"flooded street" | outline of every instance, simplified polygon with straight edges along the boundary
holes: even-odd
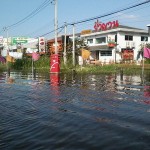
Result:
[[[24,74],[20,72],[10,72],[10,78],[7,77],[7,73],[3,72],[0,76],[0,146],[0,150],[96,150],[146,150],[150,149],[150,75],[145,73],[144,84],[143,83],[140,75],[133,76],[107,75],[100,74],[96,75],[60,74],[60,76],[46,74],[37,74],[33,76],[30,74]]]

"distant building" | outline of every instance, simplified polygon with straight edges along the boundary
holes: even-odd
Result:
[[[32,54],[34,52],[39,52],[43,54],[44,52],[45,54],[45,38],[43,37],[36,38],[22,37],[8,37],[8,39],[6,38],[1,38],[0,36],[0,50],[1,56],[6,57],[8,54],[16,59],[22,59],[23,53],[28,54]]]

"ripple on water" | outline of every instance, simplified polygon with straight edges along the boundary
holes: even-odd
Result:
[[[149,143],[150,139],[150,130],[149,125],[150,121],[149,114],[149,104],[144,102],[149,100],[149,97],[145,97],[144,94],[145,88],[141,85],[139,80],[129,77],[122,81],[117,76],[90,75],[73,77],[61,76],[60,84],[51,84],[49,78],[40,76],[35,79],[37,80],[27,79],[31,76],[18,74],[14,83],[10,84],[4,82],[5,78],[5,74],[0,80],[0,115],[0,150],[7,150],[18,149],[25,150],[29,149],[36,150],[57,149],[64,150],[68,149],[75,150],[80,149],[84,150],[91,149],[113,149],[148,149],[150,145]]]

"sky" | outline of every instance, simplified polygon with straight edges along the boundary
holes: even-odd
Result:
[[[36,38],[42,36],[46,37],[47,39],[54,38],[54,29],[55,13],[55,9],[54,0],[0,0],[1,9],[0,18],[0,36],[7,37],[20,37],[20,36]],[[148,0],[57,0],[57,10],[58,28],[63,26],[65,23],[75,23],[79,21],[99,16],[123,9],[142,2],[147,1]],[[149,9],[150,11],[150,1],[149,3],[124,11],[105,17],[99,18],[99,21],[105,23],[112,21],[118,20],[119,24],[134,27],[143,29],[147,29],[147,25],[150,24]],[[94,30],[94,24],[96,21],[96,19],[79,24],[75,24],[75,32],[78,33],[84,30],[90,29]],[[72,25],[67,25],[67,34],[72,34]],[[64,28],[58,30],[58,36],[64,35]]]

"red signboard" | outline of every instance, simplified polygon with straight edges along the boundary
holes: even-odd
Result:
[[[133,60],[134,53],[133,50],[125,50],[122,52],[122,56],[123,60]]]
[[[95,22],[94,29],[97,31],[104,31],[109,29],[116,28],[119,26],[118,20],[114,21],[110,21],[106,23],[102,23],[98,21],[100,20],[98,20]]]
[[[53,73],[60,73],[60,58],[58,54],[52,54],[50,57],[50,72]]]

